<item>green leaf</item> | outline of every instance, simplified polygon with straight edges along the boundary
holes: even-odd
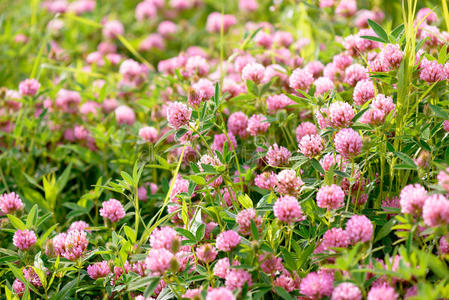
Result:
[[[201,176],[197,175],[190,175],[192,176],[187,177],[195,183],[199,185],[204,185],[206,184],[206,180]]]
[[[238,200],[241,205],[246,209],[248,208],[252,208],[253,207],[253,203],[250,197],[246,194],[241,194],[238,196]]]
[[[449,166],[449,147],[448,147],[445,152],[445,158],[446,164],[448,164]]]
[[[385,43],[385,41],[380,38],[373,36],[361,36],[361,38],[373,41]]]
[[[294,300],[295,298],[290,295],[284,288],[277,286],[274,287],[276,293],[283,299],[286,300]]]
[[[205,224],[202,224],[197,228],[196,233],[196,241],[199,242],[202,240],[205,234]]]
[[[397,39],[402,32],[403,32],[404,28],[404,24],[402,24],[398,26],[391,32],[392,37],[393,36],[397,41]]]
[[[56,182],[56,186],[58,190],[59,193],[63,190],[67,183],[68,182],[72,166],[72,163],[70,163],[61,175],[57,180]]]
[[[372,20],[370,19],[368,19],[368,23],[369,25],[379,37],[381,39],[386,43],[388,43],[388,36],[384,29],[378,24]]]
[[[133,179],[127,172],[121,171],[120,173],[122,177],[130,187],[134,187],[135,183],[134,185],[134,181]]]
[[[251,234],[252,232],[253,237],[255,240],[259,240],[259,232],[255,223],[253,219],[251,219],[251,224],[250,222],[251,230]]]
[[[444,64],[446,63],[447,51],[447,47],[448,47],[446,43],[440,50],[438,58],[438,63],[440,64]]]
[[[435,105],[429,104],[429,106],[431,109],[435,114],[436,115],[441,118],[447,120],[449,119],[449,114],[440,107]]]
[[[388,235],[391,231],[394,223],[395,221],[395,219],[391,219],[383,225],[377,234],[375,239],[374,242],[374,243],[382,239]]]
[[[325,174],[325,172],[320,163],[314,158],[312,160],[311,158],[311,163],[313,168],[321,174]]]
[[[187,226],[189,221],[188,211],[187,204],[184,198],[182,200],[182,206],[181,215],[184,225]]]
[[[177,227],[179,228],[175,228],[176,232],[190,240],[195,241],[196,239],[196,237],[189,231],[183,228]]]
[[[134,242],[135,244],[137,236],[136,235],[135,231],[130,227],[126,225],[125,224],[124,228],[123,228],[126,235],[130,240],[133,244]]]
[[[35,204],[30,211],[27,217],[26,223],[26,227],[29,228],[31,228],[34,224],[37,218],[37,212],[38,206]]]
[[[26,225],[18,218],[13,215],[8,214],[7,216],[11,223],[15,228],[19,230],[23,230],[27,229]]]
[[[402,152],[394,152],[394,154],[402,160],[405,164],[407,166],[411,169],[417,169],[417,167],[414,161],[406,154]]]
[[[152,284],[153,282],[154,281],[159,282],[160,278],[158,277],[147,276],[147,277],[136,279],[138,280],[135,280],[128,285],[128,287],[127,291],[134,291]]]
[[[160,278],[158,277],[153,277],[151,282],[149,283],[144,292],[144,295],[145,299],[149,298],[152,294],[155,289],[158,285],[160,281]]]

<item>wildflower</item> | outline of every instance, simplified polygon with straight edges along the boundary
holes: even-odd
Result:
[[[220,278],[225,279],[228,272],[229,272],[230,268],[230,263],[228,258],[226,256],[225,258],[219,259],[215,265],[213,271],[215,276],[216,276]]]
[[[142,21],[146,19],[151,19],[157,16],[157,9],[151,2],[147,1],[144,1],[139,3],[136,7],[135,14],[137,20]]]
[[[265,172],[261,174],[259,174],[257,175],[254,180],[255,185],[260,188],[269,190],[274,188],[277,182],[277,175],[272,172]]]
[[[102,203],[102,207],[100,210],[100,215],[105,218],[110,220],[112,222],[117,222],[121,220],[125,215],[125,211],[122,205],[118,200],[114,199],[109,200]]]
[[[277,176],[277,192],[281,194],[294,195],[295,195],[299,194],[301,187],[303,184],[302,180],[298,177],[296,176],[296,172],[293,170],[286,169],[288,170],[282,170]]]
[[[274,95],[267,97],[266,101],[268,110],[271,112],[274,112],[278,110],[282,109],[294,103],[289,97],[284,94],[277,94],[279,95]]]
[[[95,280],[99,278],[103,278],[107,276],[111,271],[109,265],[107,261],[101,261],[103,262],[98,262],[88,266],[87,268],[87,272],[90,278]]]
[[[233,290],[242,288],[245,284],[245,282],[248,286],[252,286],[252,281],[251,274],[248,272],[242,269],[232,269],[230,270],[229,270],[225,278],[225,285],[228,289]]]
[[[320,245],[323,249],[324,250],[328,251],[336,247],[341,248],[345,248],[349,246],[350,244],[350,240],[348,235],[347,232],[340,228],[331,228],[323,235],[323,239],[321,244]]]
[[[202,289],[200,286],[200,288],[192,289],[187,289],[185,293],[182,296],[182,298],[193,299],[202,299],[201,297],[201,293]]]
[[[223,27],[223,31],[226,32],[230,29],[229,28],[236,24],[236,22],[237,22],[235,17],[231,15],[222,14],[217,12],[213,12],[208,16],[206,24],[206,30],[211,33],[220,33]]]
[[[336,287],[332,293],[331,300],[361,300],[362,298],[362,294],[360,290],[357,286],[352,283],[348,282],[343,282]]]
[[[442,195],[435,194],[428,197],[425,201],[423,208],[422,216],[426,225],[433,227],[440,225],[449,224],[449,200]]]
[[[281,222],[290,223],[298,222],[304,220],[305,218],[303,215],[301,207],[298,202],[296,198],[292,196],[281,196],[275,203],[273,207],[273,211],[276,218],[278,218]]]
[[[37,287],[42,287],[42,282],[41,282],[39,277],[35,271],[32,267],[27,267],[22,270],[23,274],[25,279],[34,286]]]
[[[228,231],[223,232],[218,235],[216,241],[216,245],[217,249],[218,249],[225,252],[229,252],[239,244],[241,239],[237,232],[236,232],[232,230],[228,230]]]
[[[15,279],[13,284],[12,286],[15,293],[20,297],[22,297],[22,296],[25,291],[25,284],[21,281],[19,279]]]
[[[288,165],[288,162],[291,156],[291,154],[289,150],[284,147],[280,147],[276,144],[275,144],[271,146],[270,146],[267,152],[267,154],[266,158],[269,165],[278,167],[280,166],[284,166]]]
[[[155,127],[145,126],[140,129],[138,135],[145,141],[153,143],[157,142],[158,138],[158,133]]]
[[[373,226],[370,220],[366,216],[362,215],[355,215],[349,219],[346,225],[346,232],[350,239],[352,243],[363,242],[367,242],[371,240],[373,236]]]
[[[312,158],[320,154],[324,147],[323,145],[323,141],[320,135],[315,134],[313,135],[306,135],[300,140],[299,145],[299,152],[306,156],[310,158]]]
[[[90,225],[84,221],[80,220],[82,221],[77,221],[72,223],[69,228],[68,231],[69,232],[75,230],[82,231],[86,231],[86,228],[90,227]]]
[[[0,211],[4,214],[10,214],[14,212],[19,211],[23,209],[23,202],[15,192],[10,192],[12,193],[5,193],[1,195],[0,196]]]
[[[332,293],[333,289],[333,284],[334,278],[332,273],[321,270],[317,272],[311,272],[301,281],[300,288],[300,293],[305,295],[311,298],[319,299],[325,296],[329,297]]]
[[[421,61],[419,75],[420,79],[425,81],[428,83],[432,83],[445,80],[447,77],[443,65],[438,63],[436,60],[428,60],[425,56]]]
[[[307,91],[314,81],[313,74],[311,74],[308,70],[298,68],[294,70],[289,78],[289,85],[292,89],[299,90]]]
[[[251,117],[248,121],[247,131],[251,136],[255,136],[266,132],[270,124],[265,116],[261,114],[257,114],[252,116]]]
[[[157,275],[161,275],[171,268],[172,260],[176,261],[176,257],[169,251],[164,248],[158,249],[151,249],[148,255],[145,260],[145,264],[147,269],[148,269],[152,272]]]
[[[228,129],[233,135],[238,136],[242,138],[245,138],[248,134],[247,130],[248,124],[248,117],[242,112],[236,112],[232,114],[231,114],[229,118],[227,123]]]
[[[368,79],[364,80],[358,81],[354,89],[353,96],[354,103],[361,106],[369,100],[373,98],[374,98],[374,88],[373,83],[371,80]]]
[[[408,185],[403,188],[400,194],[400,200],[401,212],[409,214],[415,214],[419,215],[421,212],[425,202],[427,198],[427,192],[424,187],[418,184]]]
[[[350,85],[351,86],[355,86],[359,81],[368,79],[368,75],[366,70],[364,67],[359,64],[354,64],[350,66],[345,70],[344,82]]]
[[[265,75],[265,67],[260,64],[256,63],[249,63],[243,68],[242,73],[242,80],[246,81],[247,80],[253,81],[254,83],[258,84],[263,83],[263,82]]]
[[[436,13],[434,12],[429,8],[422,8],[417,12],[416,19],[419,22],[424,22],[428,24],[432,23],[437,22],[438,18]]]
[[[17,247],[22,250],[27,250],[31,248],[36,243],[37,239],[35,234],[33,231],[24,229],[26,230],[17,230],[14,235],[13,240],[13,245]]]
[[[315,91],[315,96],[317,96],[322,95],[333,90],[334,88],[334,84],[332,80],[327,77],[320,77],[314,81],[314,84],[316,88]]]
[[[117,107],[115,110],[115,114],[117,123],[121,125],[122,124],[133,125],[135,121],[136,117],[134,111],[129,107],[125,105],[124,105]]]
[[[224,287],[218,287],[220,288],[216,288],[210,289],[206,297],[206,300],[233,300],[237,299],[235,297],[230,290]]]
[[[193,84],[191,89],[189,90],[188,101],[189,104],[194,107],[198,107],[202,101],[203,102],[204,102],[210,99],[214,94],[215,89],[212,83],[212,82],[207,79],[202,78],[197,82]]]
[[[40,87],[41,86],[39,82],[35,79],[27,79],[19,83],[19,90],[22,95],[27,96],[33,96],[36,94]]]
[[[447,191],[449,191],[449,168],[448,168],[445,170],[440,171],[440,172],[437,177],[438,183],[441,187],[442,187]]]
[[[243,210],[237,214],[236,219],[236,221],[239,226],[239,232],[243,235],[249,235],[251,232],[251,221],[255,222],[256,228],[260,228],[260,227],[262,223],[262,219],[261,217],[256,215],[256,210],[253,208],[249,208],[244,210]]]
[[[176,129],[178,129],[182,126],[183,126],[187,124],[191,116],[192,112],[192,110],[190,109],[184,104],[180,102],[174,102],[169,104],[167,111],[167,119],[170,126]]]
[[[108,39],[113,39],[117,37],[119,35],[123,35],[124,33],[124,28],[121,22],[116,20],[110,20],[112,21],[108,21],[103,25],[103,29],[102,32],[104,37]]]
[[[174,229],[168,226],[163,227],[154,229],[150,237],[150,244],[152,248],[156,249],[160,249],[164,248],[175,253],[179,248],[181,242],[180,238]]]
[[[345,158],[350,158],[356,156],[360,153],[362,146],[362,138],[357,132],[350,128],[344,128],[338,132],[335,136],[335,146],[337,151]]]
[[[215,260],[216,257],[218,253],[215,247],[214,247],[210,244],[204,244],[202,245],[196,249],[196,254],[199,260],[205,263],[210,263]]]
[[[62,254],[62,256],[69,260],[74,261],[81,257],[88,245],[88,240],[85,231],[72,230],[66,235],[64,242],[64,251]]]
[[[318,133],[317,128],[313,123],[309,122],[304,122],[300,124],[299,124],[297,128],[296,129],[296,139],[298,143],[299,143],[304,136],[309,135],[315,135]]]
[[[237,149],[237,142],[235,136],[231,133],[227,133],[227,137],[225,133],[217,135],[214,135],[214,139],[212,145],[211,144],[211,149],[215,151],[216,150],[222,153],[223,151],[224,144],[227,143],[228,147],[228,151],[232,151],[232,148]]]
[[[62,89],[58,92],[57,97],[55,103],[56,107],[60,108],[63,112],[70,113],[72,114],[77,112],[78,106],[81,101],[81,97],[79,93],[75,91],[65,90],[67,89]]]
[[[329,209],[337,209],[344,206],[344,199],[345,195],[341,187],[338,186],[334,184],[333,184],[329,186],[324,186],[319,189],[316,198],[318,207]]]
[[[281,275],[276,278],[273,283],[276,287],[277,286],[284,288],[287,292],[293,292],[293,291],[298,289],[299,287],[299,277],[293,278],[288,272],[284,271]]]
[[[396,293],[395,292],[394,288],[387,284],[382,284],[384,285],[380,285],[372,287],[368,293],[367,298],[367,300],[394,300],[398,299],[398,294]]]

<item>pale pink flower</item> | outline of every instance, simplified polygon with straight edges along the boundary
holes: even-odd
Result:
[[[373,226],[370,220],[366,216],[362,215],[355,215],[350,218],[346,225],[346,232],[350,239],[352,243],[362,242],[366,242],[370,241],[373,237]]]
[[[24,205],[23,204],[22,200],[20,198],[15,192],[10,192],[12,193],[5,193],[1,195],[0,196],[0,211],[4,214],[10,214],[14,212],[22,210]]]
[[[223,232],[218,235],[216,241],[216,245],[217,249],[218,249],[225,252],[229,252],[239,244],[241,239],[237,232],[236,232],[232,230],[228,230],[228,231]]]
[[[112,222],[117,222],[121,220],[125,215],[125,211],[122,205],[119,200],[113,199],[108,200],[102,203],[102,207],[100,210],[100,215],[105,218],[110,220]]]
[[[301,207],[298,201],[295,197],[291,196],[281,196],[275,203],[273,207],[273,211],[276,218],[283,222],[288,223],[292,223],[301,221],[305,219],[303,215]]]
[[[13,238],[13,242],[14,246],[18,247],[19,249],[24,251],[30,249],[36,243],[37,239],[35,234],[33,231],[24,229],[26,230],[17,230],[14,235]]]

